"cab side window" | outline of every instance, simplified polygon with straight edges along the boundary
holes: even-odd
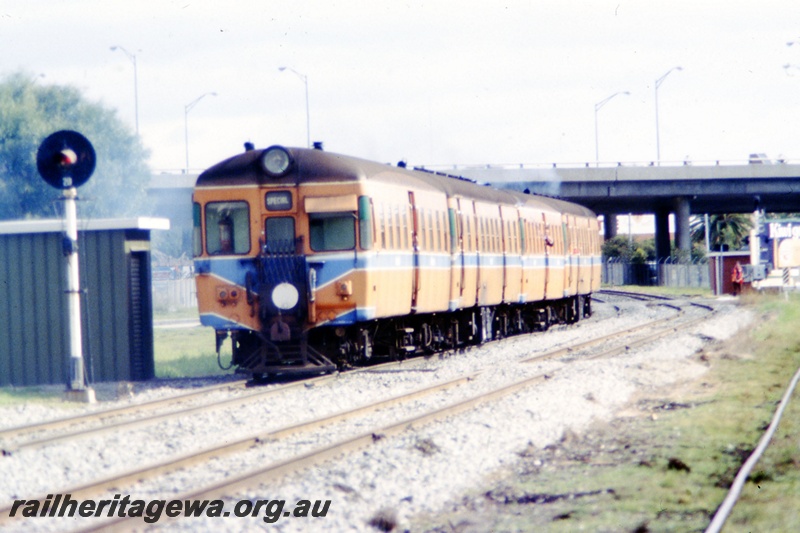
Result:
[[[346,213],[309,213],[309,222],[310,244],[312,251],[350,250],[355,248],[356,239],[355,232],[356,215],[347,211]]]

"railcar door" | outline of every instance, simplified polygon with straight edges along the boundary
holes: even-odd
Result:
[[[448,206],[448,225],[450,237],[450,289],[449,308],[451,311],[461,307],[464,290],[465,263],[464,250],[464,230],[460,213],[459,199],[457,199]]]
[[[418,296],[420,288],[420,256],[419,233],[420,224],[418,211],[413,190],[408,192],[409,203],[409,208],[411,212],[412,246],[412,283],[411,306],[412,312],[416,312]]]
[[[572,291],[573,281],[575,274],[574,269],[572,249],[573,244],[571,241],[571,232],[568,222],[569,218],[565,214],[562,219],[561,228],[562,226],[564,249],[565,271],[564,297],[574,293]]]

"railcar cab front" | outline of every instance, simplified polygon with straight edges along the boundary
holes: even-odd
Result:
[[[210,168],[198,178],[194,196],[194,250],[199,309],[202,324],[216,328],[219,340],[231,333],[234,339],[234,363],[264,372],[279,365],[308,365],[307,331],[314,326],[355,320],[357,281],[349,274],[356,266],[359,251],[371,249],[373,244],[372,206],[369,198],[360,193],[359,176],[352,163],[317,151],[293,149],[274,146],[260,152],[248,151]],[[317,360],[327,367],[332,363],[320,355]]]

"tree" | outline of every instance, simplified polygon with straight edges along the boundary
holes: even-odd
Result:
[[[116,112],[85,100],[77,89],[67,86],[39,85],[35,76],[19,71],[0,81],[0,219],[49,218],[59,216],[60,210],[57,202],[60,192],[46,184],[39,175],[36,166],[36,153],[41,142],[53,132],[64,129],[79,131],[92,142],[96,153],[97,161],[94,173],[88,182],[79,188],[79,218],[118,217],[144,213],[146,187],[151,173],[146,163],[149,153],[135,134],[117,118]]]
[[[602,253],[603,257],[609,259],[613,258],[637,264],[641,264],[655,259],[655,247],[654,238],[646,239],[642,241],[636,240],[631,241],[627,236],[619,235],[607,240],[602,245]]]
[[[721,251],[724,247],[731,251],[741,249],[745,242],[745,238],[749,236],[749,232],[752,227],[752,217],[747,214],[722,214],[709,216],[709,237],[711,250]],[[705,243],[705,217],[695,217],[690,223],[691,238],[693,243]]]

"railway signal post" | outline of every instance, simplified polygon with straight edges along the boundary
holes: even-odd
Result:
[[[95,402],[95,394],[93,389],[87,385],[82,350],[81,313],[77,235],[77,210],[76,206],[77,188],[85,183],[91,175],[95,166],[95,152],[90,142],[82,134],[69,130],[62,130],[47,137],[40,146],[37,153],[37,168],[40,174],[48,184],[63,191],[65,232],[63,242],[63,250],[66,257],[67,293],[69,324],[68,333],[69,343],[67,388],[64,395],[67,400],[91,403]]]

